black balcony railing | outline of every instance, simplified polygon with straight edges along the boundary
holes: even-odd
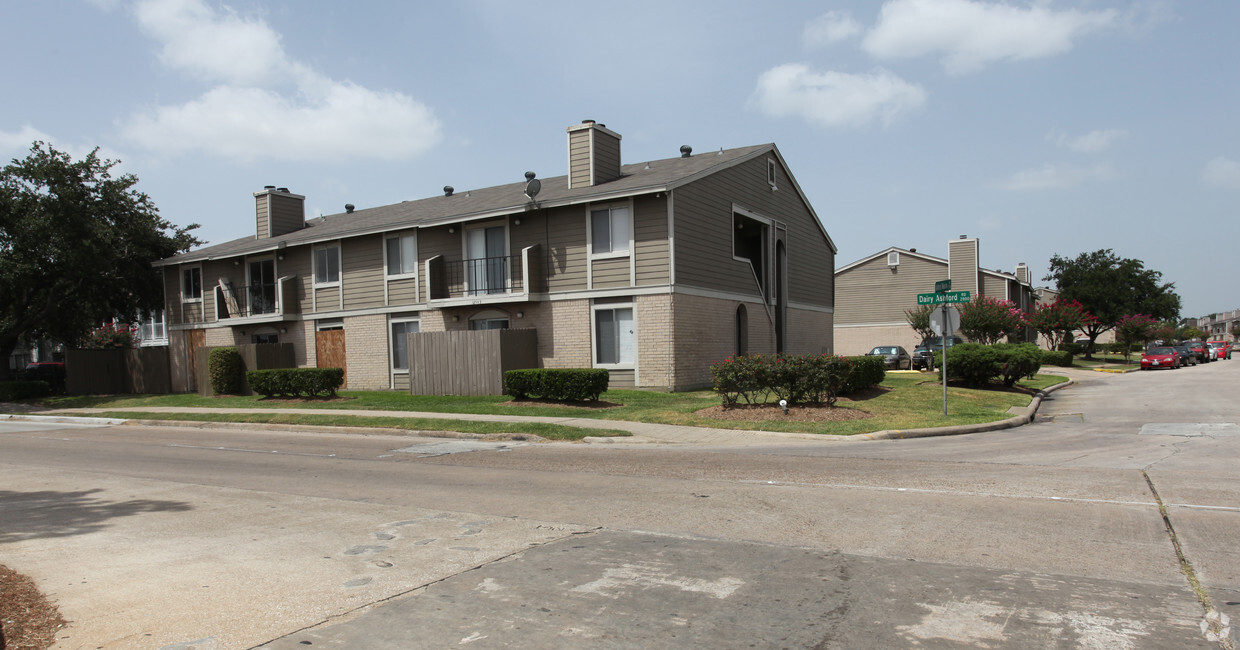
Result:
[[[445,260],[442,265],[443,280],[446,285],[447,297],[472,297],[520,292],[522,288],[521,265],[521,257],[505,256],[459,260]]]
[[[222,298],[222,308],[217,310],[219,318],[239,318],[278,313],[277,291],[275,283],[265,284],[245,285],[233,288],[222,288],[219,292]]]

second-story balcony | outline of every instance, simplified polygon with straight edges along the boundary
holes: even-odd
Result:
[[[481,304],[532,300],[531,293],[542,291],[542,275],[537,245],[523,249],[520,256],[510,256],[452,260],[437,256],[427,261],[425,273],[430,289],[430,300],[442,306],[449,306],[455,304]]]
[[[222,321],[273,322],[285,320],[287,314],[298,313],[294,290],[294,276],[286,276],[269,283],[235,286],[226,280],[221,280],[207,296],[208,300],[182,303],[179,315],[174,311],[171,324],[209,323]]]

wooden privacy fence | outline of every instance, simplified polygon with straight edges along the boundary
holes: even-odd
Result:
[[[169,349],[165,347],[148,347],[144,348],[89,350],[66,350],[65,368],[66,372],[66,392],[77,395],[90,394],[162,394],[171,392],[171,375]]]
[[[538,367],[536,329],[510,329],[505,330],[450,331],[407,334],[411,395],[503,395],[503,371]]]

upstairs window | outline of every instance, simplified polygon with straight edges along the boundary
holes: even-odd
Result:
[[[413,275],[416,271],[415,237],[411,234],[386,238],[387,276]]]
[[[330,246],[316,249],[314,253],[314,276],[316,285],[337,284],[340,280],[340,250],[338,246]]]
[[[184,301],[202,301],[202,282],[201,267],[196,266],[184,269],[183,273],[182,296]]]
[[[596,255],[605,254],[623,254],[628,253],[630,246],[631,221],[628,207],[616,207],[591,210],[590,219],[592,254]]]
[[[768,164],[767,169],[768,183],[772,190],[777,189],[777,165],[775,159],[767,159]]]

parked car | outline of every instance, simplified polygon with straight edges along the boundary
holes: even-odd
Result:
[[[886,366],[891,369],[912,369],[912,356],[901,346],[876,346],[865,356],[881,356],[885,358]]]
[[[934,371],[934,352],[941,351],[942,337],[926,337],[915,349],[913,353],[913,369]],[[964,341],[959,336],[952,336],[947,339],[947,348]]]
[[[1144,353],[1141,360],[1141,370],[1147,370],[1159,368],[1176,369],[1181,366],[1181,358],[1179,353],[1175,348],[1167,346],[1158,346],[1148,348]]]
[[[1229,341],[1221,340],[1216,340],[1212,341],[1208,341],[1208,345],[1218,351],[1217,355],[1219,359],[1225,359],[1229,360],[1231,358],[1232,346]]]
[[[1203,341],[1186,341],[1185,344],[1193,353],[1196,356],[1199,363],[1206,363],[1212,360],[1211,358],[1210,349]]]
[[[1176,349],[1181,359],[1181,366],[1194,365],[1194,367],[1198,363],[1196,354],[1192,352],[1186,344],[1181,343],[1169,347]]]

